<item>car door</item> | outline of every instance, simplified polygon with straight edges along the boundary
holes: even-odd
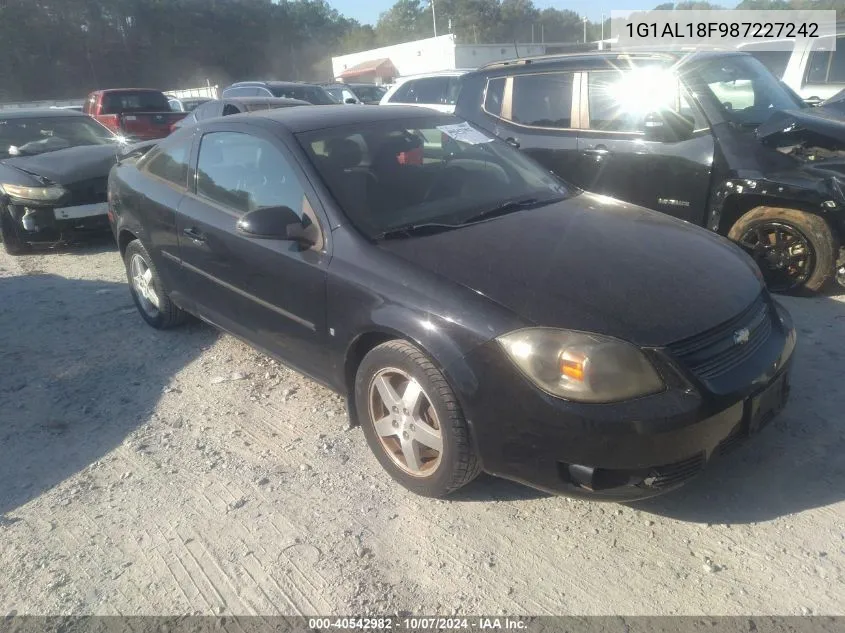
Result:
[[[603,194],[653,209],[699,224],[703,223],[707,206],[714,149],[714,141],[706,120],[683,92],[679,82],[667,73],[654,83],[649,77],[659,76],[660,69],[592,70],[582,76],[582,92],[586,92],[586,98],[582,100],[578,138],[580,186],[590,191]],[[682,116],[693,119],[695,131],[690,138],[673,142],[648,141],[644,135],[646,114],[657,111],[671,112],[670,116]]]
[[[574,128],[573,119],[577,97],[575,93],[577,74],[572,72],[547,72],[492,78],[488,80],[482,107],[484,125],[494,134],[522,150],[548,169],[578,187],[582,179],[575,171],[578,165],[577,132]]]
[[[222,122],[204,129],[196,151],[194,184],[180,208],[177,220],[184,277],[192,292],[198,314],[209,321],[282,358],[305,373],[319,377],[325,370],[325,298],[326,271],[329,259],[325,241],[312,248],[303,248],[293,241],[253,238],[237,231],[236,223],[244,214],[257,208],[287,206],[322,228],[326,226],[318,200],[297,163],[282,141],[261,128],[245,123],[226,124]]]
[[[178,303],[182,289],[179,264],[180,252],[177,230],[176,213],[187,192],[189,165],[194,136],[189,133],[181,133],[163,140],[138,163],[138,176],[146,180],[143,186],[133,187],[135,198],[123,200],[123,204],[134,209],[140,225],[132,228],[140,231],[140,237],[153,258],[162,279]]]

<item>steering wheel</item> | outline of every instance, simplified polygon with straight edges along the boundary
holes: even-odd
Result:
[[[423,198],[423,202],[429,202],[446,196],[442,195],[443,190],[449,190],[457,184],[459,189],[454,193],[460,194],[462,181],[465,177],[466,173],[465,169],[461,167],[453,167],[448,165],[448,160],[445,160],[441,169],[427,189]]]

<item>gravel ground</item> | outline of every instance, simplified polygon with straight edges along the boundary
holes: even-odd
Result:
[[[786,300],[800,331],[791,404],[769,428],[677,493],[634,505],[599,504],[547,496],[515,484],[484,477],[445,503],[416,497],[391,482],[370,453],[359,429],[348,430],[343,399],[202,323],[163,333],[145,326],[133,307],[118,256],[108,241],[16,258],[0,254],[0,544],[0,614],[311,614],[412,612],[418,614],[845,614],[845,391],[842,387],[845,296]]]

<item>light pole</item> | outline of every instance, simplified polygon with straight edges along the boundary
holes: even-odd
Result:
[[[431,7],[432,11],[433,29],[434,33],[434,37],[437,37],[436,17],[435,10],[435,0],[430,0]]]
[[[587,41],[587,16],[583,17],[583,39],[585,45]]]

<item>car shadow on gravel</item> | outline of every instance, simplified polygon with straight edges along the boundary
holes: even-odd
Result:
[[[766,428],[729,454],[712,462],[704,473],[677,492],[634,504],[640,510],[685,521],[719,524],[744,524],[772,520],[786,515],[845,501],[845,353],[845,297],[842,292],[829,295],[810,299],[785,297],[778,298],[791,311],[799,339],[792,370],[792,388],[790,401],[785,411]]]
[[[29,254],[36,256],[41,255],[61,255],[65,254],[77,256],[84,256],[95,255],[107,252],[117,251],[117,245],[111,232],[104,231],[100,232],[83,233],[74,235],[70,239],[54,244],[40,243],[34,244]]]
[[[215,329],[196,323],[172,332],[157,332],[145,324],[137,313],[126,284],[70,279],[50,274],[33,274],[24,276],[0,277],[0,520],[13,521],[7,514],[106,456],[124,441],[128,434],[149,420],[160,397],[175,375],[218,338]]]

